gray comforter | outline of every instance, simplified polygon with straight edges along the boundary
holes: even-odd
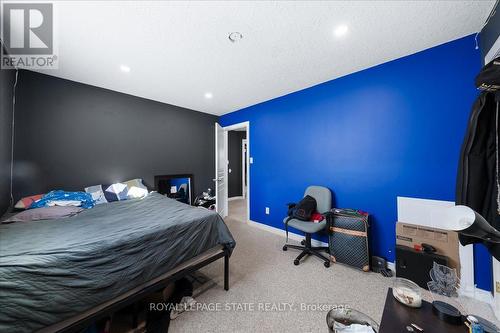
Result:
[[[178,265],[219,244],[234,248],[235,242],[221,217],[214,212],[201,208],[195,208],[153,193],[145,198],[98,205],[73,217],[65,219],[14,223],[0,225],[0,332],[30,332],[55,323],[109,300],[170,270]]]

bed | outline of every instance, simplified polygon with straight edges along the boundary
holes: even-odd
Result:
[[[186,205],[153,192],[145,198],[98,205],[73,217],[64,219],[14,223],[0,225],[0,331],[20,332],[43,331],[73,331],[83,327],[91,321],[133,301],[179,277],[220,258],[225,258],[225,288],[228,288],[228,261],[235,242],[222,218],[215,212]]]

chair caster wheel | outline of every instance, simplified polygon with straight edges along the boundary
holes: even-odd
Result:
[[[305,244],[305,240],[301,240],[301,245],[304,246]]]
[[[285,244],[282,249],[284,250],[282,251],[287,251],[287,247]]]
[[[330,267],[330,262],[325,261],[324,264],[324,265],[326,268]]]
[[[294,261],[294,265],[297,265],[295,266],[299,265],[300,261],[299,263],[299,260],[295,259]]]

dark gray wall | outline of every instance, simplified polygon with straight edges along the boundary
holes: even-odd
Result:
[[[86,186],[127,180],[134,178],[143,178],[148,185],[153,186],[153,175],[190,173],[194,175],[194,193],[200,192],[209,187],[213,188],[214,164],[214,124],[218,117],[83,84],[23,70],[19,77],[15,138],[15,173],[14,194],[16,199],[22,196],[44,192],[54,189],[81,190]]]
[[[483,59],[490,50],[500,35],[500,9],[498,5],[492,10],[496,12],[491,18],[486,26],[482,30],[480,34],[480,46]]]
[[[228,190],[228,197],[242,196],[242,141],[246,136],[246,131],[228,131],[228,153],[229,167],[231,171],[228,176],[229,177]]]
[[[15,76],[15,70],[10,70],[0,69],[0,215],[4,214],[10,204],[10,167],[11,155],[12,103],[12,95]]]

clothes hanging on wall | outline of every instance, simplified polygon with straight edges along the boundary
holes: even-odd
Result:
[[[492,89],[488,89],[479,95],[473,106],[461,152],[458,169],[456,193],[456,205],[467,205],[482,215],[495,229],[500,230],[499,155],[499,143],[498,139],[500,91]],[[500,245],[472,237],[460,236],[461,245],[483,242],[495,257],[500,257]],[[497,59],[485,66],[491,75],[491,64]],[[500,70],[500,62],[496,65]],[[481,82],[476,81],[480,88]],[[478,77],[483,73],[483,70]]]

